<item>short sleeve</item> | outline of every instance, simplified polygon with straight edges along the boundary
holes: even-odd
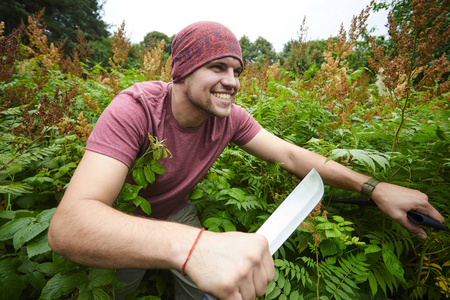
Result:
[[[135,100],[132,96],[125,94],[120,94],[112,101],[100,116],[88,140],[86,148],[87,150],[102,154],[118,160],[130,167],[137,156],[146,140],[145,134],[150,130],[145,126],[149,123],[143,107],[140,102]]]
[[[236,129],[231,141],[236,144],[240,146],[247,144],[262,128],[262,127],[246,110],[241,107],[237,105],[233,105],[232,115],[233,121],[234,126],[236,126],[235,130]]]

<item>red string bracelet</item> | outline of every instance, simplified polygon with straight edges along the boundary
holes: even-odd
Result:
[[[202,228],[199,233],[193,245],[192,246],[190,251],[181,269],[181,272],[182,276],[186,277],[187,276],[184,270],[187,263],[198,241],[201,235],[205,230],[205,228]]]

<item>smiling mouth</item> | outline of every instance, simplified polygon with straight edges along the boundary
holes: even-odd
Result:
[[[223,100],[231,101],[229,100],[231,100],[231,96],[230,94],[220,93],[213,93],[214,96]]]

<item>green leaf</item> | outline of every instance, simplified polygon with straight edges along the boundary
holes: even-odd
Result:
[[[4,219],[8,219],[11,220],[15,219],[16,211],[7,210],[3,210],[1,211],[0,212],[0,218]]]
[[[382,253],[383,259],[389,272],[403,282],[406,283],[406,281],[404,277],[404,270],[400,261],[397,257],[388,247],[384,246],[383,245]]]
[[[151,168],[156,174],[160,174],[161,175],[165,173],[165,169],[164,168],[159,162],[160,161],[154,160],[153,160],[151,164]]]
[[[378,287],[377,281],[376,278],[372,272],[370,272],[369,275],[368,280],[369,278],[369,283],[372,294],[375,295],[377,293]]]
[[[139,191],[143,188],[141,187],[136,185],[128,184],[130,183],[125,183],[120,192],[118,196],[118,199],[125,202],[129,202],[137,198]]]
[[[31,258],[35,256],[49,252],[51,249],[48,243],[47,234],[46,232],[40,235],[32,240],[27,244],[27,250],[28,258]]]
[[[33,192],[33,188],[31,186],[24,182],[25,183],[20,183],[8,181],[4,181],[0,182],[0,194],[5,194],[20,195]]]
[[[155,179],[155,173],[151,168],[149,165],[145,165],[147,166],[144,166],[144,172],[145,178],[150,184],[154,183]]]
[[[140,196],[137,196],[135,200],[133,202],[135,205],[140,207],[146,214],[150,215],[151,213],[151,206],[149,202],[144,198]]]
[[[115,277],[115,272],[114,270],[106,269],[98,269],[94,268],[89,270],[89,284],[94,287],[100,287],[105,286],[110,284],[114,281]]]
[[[109,296],[103,289],[95,287],[96,288],[90,289],[87,288],[80,291],[80,294],[79,299],[91,300],[107,300],[111,299]]]
[[[325,230],[325,234],[328,238],[335,237],[339,237],[341,236],[341,232],[336,228],[331,228],[333,229],[329,229]]]
[[[138,185],[145,189],[147,187],[148,183],[146,180],[144,172],[144,170],[140,168],[135,168],[132,173],[133,179],[137,185]]]
[[[375,165],[371,157],[368,155],[366,151],[361,150],[357,149],[351,149],[353,150],[349,150],[350,154],[358,161],[364,165],[368,165],[370,168],[370,170],[374,172],[375,170]]]
[[[65,277],[62,283],[61,284],[61,290],[65,293],[63,294],[67,294],[71,292],[84,284],[89,284],[89,279],[87,274],[83,271],[79,271],[79,272],[69,275],[63,276]]]
[[[33,271],[26,274],[26,276],[31,285],[37,290],[42,290],[45,284],[45,280],[46,281],[44,276],[41,272],[37,271]]]
[[[337,243],[330,239],[326,239],[322,241],[319,246],[321,252],[324,257],[331,256],[337,254],[339,251],[339,247]]]
[[[365,249],[365,254],[374,253],[378,252],[382,250],[379,246],[373,244],[369,244]]]
[[[344,149],[335,149],[331,151],[331,155],[328,157],[327,161],[330,160],[338,160],[340,158],[345,156],[349,154],[348,150]]]
[[[16,250],[17,250],[24,245],[24,244],[32,239],[44,231],[49,227],[49,223],[47,222],[43,222],[45,223],[31,223],[27,226],[23,227],[17,231],[14,235],[13,240],[13,245],[15,249]]]
[[[10,300],[14,300],[19,299],[22,292],[26,287],[22,280],[21,276],[13,272],[0,272],[0,299]]]
[[[190,194],[189,199],[194,200],[200,199],[204,194],[204,192],[202,190],[198,189],[194,189]]]
[[[40,264],[35,268],[39,271],[49,276],[52,275],[54,275],[62,271],[62,267],[59,265],[53,262],[46,262],[41,264]]]
[[[53,216],[56,209],[56,207],[54,208],[48,209],[43,211],[35,217],[37,222],[47,223],[49,224]]]
[[[235,199],[241,202],[243,202],[245,199],[246,193],[242,190],[238,188],[233,188],[227,192],[229,193],[228,194]]]
[[[61,287],[65,279],[61,274],[62,273],[58,273],[49,280],[48,281],[42,290],[41,296],[40,299],[56,299],[60,298],[63,294]]]
[[[25,227],[30,225],[36,219],[33,217],[26,217],[24,218],[16,219],[8,222],[4,224],[4,225],[0,227],[0,241],[8,240],[13,238],[15,233],[21,229]]]

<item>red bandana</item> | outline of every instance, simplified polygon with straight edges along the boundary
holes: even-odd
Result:
[[[243,67],[241,49],[239,43],[235,36],[227,27],[215,22],[204,21],[191,24],[180,31],[175,37],[172,43],[172,77],[174,82],[179,81],[203,65],[213,60],[225,57],[233,57],[239,60]]]

